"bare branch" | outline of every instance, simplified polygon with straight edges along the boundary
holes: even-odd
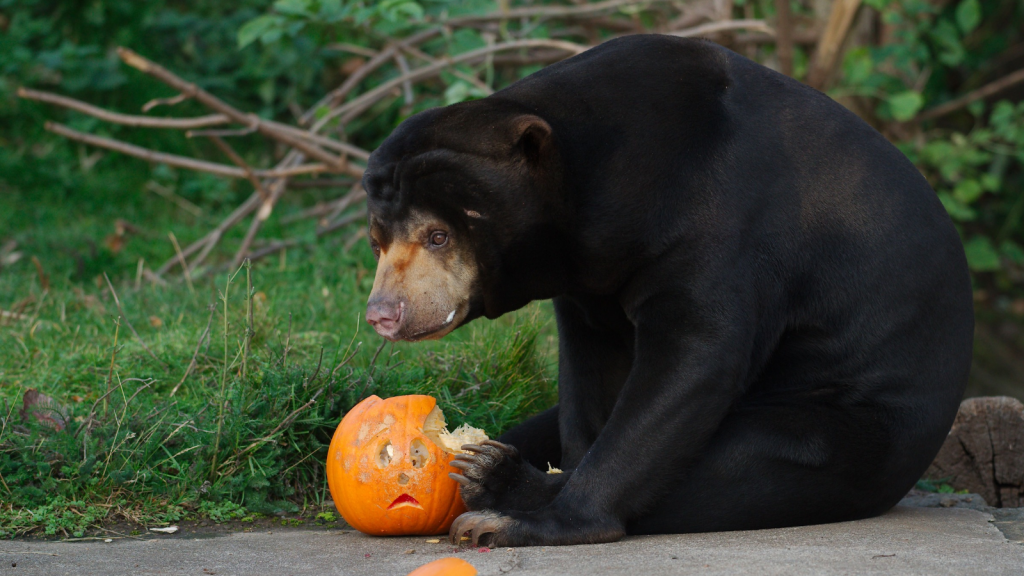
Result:
[[[724,31],[741,29],[760,32],[775,37],[776,33],[764,20],[752,19],[744,19],[740,20],[729,20],[716,22],[712,22],[680,30],[668,32],[665,34],[680,37],[698,37]]]
[[[46,92],[29,89],[22,87],[16,91],[19,97],[65,107],[109,122],[136,127],[182,129],[192,129],[229,123],[230,119],[222,114],[215,114],[192,118],[161,118],[123,114],[105,110],[78,100]]]
[[[934,119],[940,117],[967,106],[973,102],[990,96],[1018,83],[1024,82],[1024,67],[1004,77],[983,86],[951,101],[922,112],[915,120],[917,122]]]
[[[289,188],[295,189],[316,188],[334,188],[349,187],[354,183],[354,179],[342,178],[340,179],[314,179],[294,180],[289,183]]]
[[[300,125],[307,125],[313,120],[318,110],[325,107],[330,108],[339,104],[363,79],[389,61],[401,45],[410,46],[417,45],[440,33],[443,29],[439,27],[418,33],[400,41],[395,42],[379,52],[346,79],[340,86],[323,97],[306,112],[299,120]]]
[[[345,210],[348,206],[364,199],[366,194],[360,183],[356,182],[351,188],[348,194],[325,204],[320,204],[296,214],[281,219],[281,223],[284,224],[308,218],[319,218],[334,213],[339,213]]]
[[[237,178],[246,178],[246,173],[242,169],[177,155],[154,151],[121,141],[79,132],[58,123],[48,121],[44,125],[45,129],[69,139],[112,150],[149,161],[189,169]],[[292,168],[252,171],[257,176],[266,178],[291,176],[301,174],[319,173],[328,170],[323,164],[308,164]]]
[[[340,42],[342,43],[336,43],[328,44],[325,49],[351,53],[356,54],[370,58],[374,57],[379,53],[375,50],[349,43]]]
[[[209,138],[233,163],[245,172],[245,176],[253,186],[255,190],[260,196],[262,201],[266,203],[270,196],[258,178],[254,174],[252,169],[238,153],[220,137],[212,134]]]
[[[655,0],[607,0],[603,2],[590,3],[574,6],[546,6],[517,8],[505,11],[498,11],[487,14],[451,18],[441,21],[445,25],[453,27],[472,23],[529,18],[579,18],[614,10],[624,6],[645,6],[655,3]]]
[[[472,84],[488,95],[493,94],[493,89],[477,77],[463,73],[458,70],[451,70],[453,75]],[[420,59],[430,64],[437,64],[438,60],[414,47],[410,46],[402,46],[401,49],[412,56]],[[561,51],[554,51],[559,54],[559,59],[564,58],[564,53]],[[403,70],[403,73],[407,73],[407,70]]]
[[[419,68],[406,75],[402,75],[381,84],[374,89],[367,92],[339,107],[334,109],[323,117],[312,127],[312,131],[317,131],[333,119],[342,116],[342,123],[364,111],[406,81],[412,82],[435,76],[445,69],[460,63],[482,59],[492,53],[505,50],[540,47],[561,49],[571,54],[579,54],[590,47],[566,41],[541,39],[528,39],[507,42],[484,47],[440,60],[433,64]]]
[[[255,261],[289,248],[298,246],[302,243],[294,238],[273,243],[270,245],[255,251],[249,255],[250,261]],[[316,237],[320,237],[344,227],[366,217],[366,211],[364,209],[348,215],[344,216],[322,228],[316,229]]]
[[[394,58],[402,75],[407,76],[410,71],[408,62],[402,53],[400,51],[395,53]],[[405,102],[406,106],[411,106],[414,101],[414,95],[411,82],[407,80],[402,84]]]
[[[302,139],[311,141],[327,148],[336,150],[343,153],[360,159],[365,161],[369,158],[370,152],[348,143],[336,140],[299,128],[285,124],[272,121],[264,121],[268,124],[281,131]],[[348,166],[344,172],[357,177],[361,177],[364,168],[358,166]]]
[[[215,244],[226,230],[232,227],[257,208],[261,204],[259,194],[254,192],[249,198],[238,207],[213,230],[208,233],[202,238],[194,242],[182,251],[184,257],[188,257],[207,246],[211,241]],[[156,272],[156,276],[161,276],[180,263],[176,255],[168,259]]]
[[[142,110],[144,113],[160,105],[175,105],[191,98],[188,94],[181,93],[175,96],[164,98],[159,98],[151,100],[142,106]]]
[[[264,201],[259,211],[254,217],[247,233],[231,262],[230,268],[234,268],[238,267],[246,256],[255,237],[262,225],[270,215],[274,205],[287,188],[287,179],[279,179],[274,182],[268,199]]]
[[[328,170],[343,171],[346,161],[317,147],[304,140],[296,138],[277,129],[254,114],[243,113],[192,83],[187,82],[161,66],[124,47],[118,47],[118,54],[125,63],[145,73],[194,98],[206,106],[229,117],[232,121],[248,126],[253,126],[262,134],[299,150],[311,158],[325,162]]]
[[[190,130],[186,132],[186,137],[190,138],[203,137],[232,137],[245,136],[255,132],[255,128],[251,127],[236,129],[224,129],[202,130]]]

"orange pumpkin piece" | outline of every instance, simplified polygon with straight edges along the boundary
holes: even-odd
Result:
[[[461,559],[454,557],[447,557],[431,562],[420,567],[407,575],[410,576],[476,576],[478,572],[471,564]]]
[[[411,395],[386,399],[370,396],[354,407],[341,421],[330,444],[326,466],[329,488],[339,513],[353,527],[365,533],[377,535],[430,535],[446,533],[457,516],[466,511],[458,491],[458,483],[447,476],[453,469],[447,464],[465,443],[475,443],[487,438],[483,431],[463,426],[451,433],[447,431],[443,414],[431,396]]]

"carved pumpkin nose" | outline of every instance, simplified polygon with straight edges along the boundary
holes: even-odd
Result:
[[[400,330],[403,313],[404,303],[398,302],[378,300],[369,302],[367,306],[366,319],[373,326],[377,333],[384,337],[393,337]]]

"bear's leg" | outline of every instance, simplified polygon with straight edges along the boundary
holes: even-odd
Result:
[[[632,360],[632,327],[619,305],[613,299],[559,297],[554,300],[559,332],[559,406],[536,416],[503,436],[500,443],[491,442],[467,455],[457,456],[452,465],[463,473],[451,475],[462,484],[461,495],[469,510],[492,510],[497,512],[535,510],[549,503],[571,476],[574,468],[590,448],[615,405],[616,397],[628,376]],[[563,469],[561,474],[547,474],[548,464]]]
[[[629,534],[679,533],[756,529],[845,521],[878,515],[895,505],[917,480],[922,470],[914,455],[930,452],[933,446],[894,446],[880,407],[874,406],[828,406],[818,402],[789,405],[744,405],[730,414],[697,460],[682,470],[677,483],[662,493],[648,511],[626,526]],[[906,458],[893,458],[895,453],[906,454]]]
[[[559,439],[558,410],[557,406],[532,417],[500,437],[499,441],[488,441],[478,445],[466,445],[470,453],[457,455],[450,464],[461,471],[450,475],[461,484],[461,496],[470,510],[535,510],[550,502],[565,482],[561,475],[547,474],[548,465],[557,467],[561,458],[561,447]]]
[[[560,467],[561,457],[561,444],[559,436],[558,405],[533,416],[505,433],[498,440],[502,443],[514,446],[519,452],[524,461],[544,471],[550,465],[556,468]]]

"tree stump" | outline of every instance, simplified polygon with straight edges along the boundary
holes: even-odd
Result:
[[[1004,396],[972,398],[963,401],[947,438],[934,461],[926,472],[926,478],[947,483],[958,490],[965,490],[982,495],[989,504],[1000,507],[1024,507],[1024,404],[1014,398]]]

